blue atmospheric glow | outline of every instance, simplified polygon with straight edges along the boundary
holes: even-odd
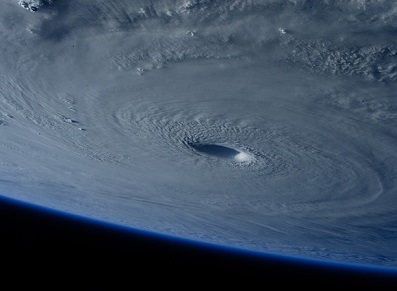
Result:
[[[85,217],[52,209],[7,197],[1,196],[0,200],[9,203],[21,206],[26,209],[30,209],[45,214],[49,214],[54,218],[61,218],[94,227],[103,227],[103,230],[108,232],[117,231],[120,235],[133,236],[139,235],[160,243],[174,243],[206,251],[228,254],[242,258],[253,259],[265,262],[270,260],[281,264],[290,265],[290,264],[299,265],[303,268],[322,268],[326,271],[353,272],[363,275],[383,275],[397,278],[397,268],[391,267],[389,268],[370,265],[343,263],[321,260],[312,259],[255,251],[237,248],[216,244],[192,240],[149,231],[142,230]]]

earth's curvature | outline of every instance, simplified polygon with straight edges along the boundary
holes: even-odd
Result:
[[[5,196],[75,214],[158,233],[255,251],[331,261],[397,268],[397,89],[397,3],[393,0],[236,0],[232,1],[136,0],[41,0],[2,0],[0,5],[0,193]]]

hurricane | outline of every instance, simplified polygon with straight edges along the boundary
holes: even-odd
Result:
[[[167,235],[255,251],[331,261],[397,267],[397,94],[397,26],[397,3],[391,0],[236,0],[230,1],[210,0],[112,0],[25,1],[5,0],[0,3],[0,165],[0,193],[5,196],[62,211],[130,227]]]

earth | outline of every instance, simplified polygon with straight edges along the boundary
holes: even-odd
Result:
[[[354,264],[392,269],[397,267],[397,87],[397,3],[392,0],[236,0],[230,1],[186,0],[67,0],[2,0],[0,4],[0,174],[0,192],[2,196],[67,213],[131,228],[179,238],[257,252],[346,264]]]

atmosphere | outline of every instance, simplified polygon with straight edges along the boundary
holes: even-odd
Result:
[[[0,0],[0,192],[2,196],[42,207],[133,229],[249,251],[332,262],[397,269],[397,37],[397,2],[393,0],[235,0],[231,1],[135,0]]]

